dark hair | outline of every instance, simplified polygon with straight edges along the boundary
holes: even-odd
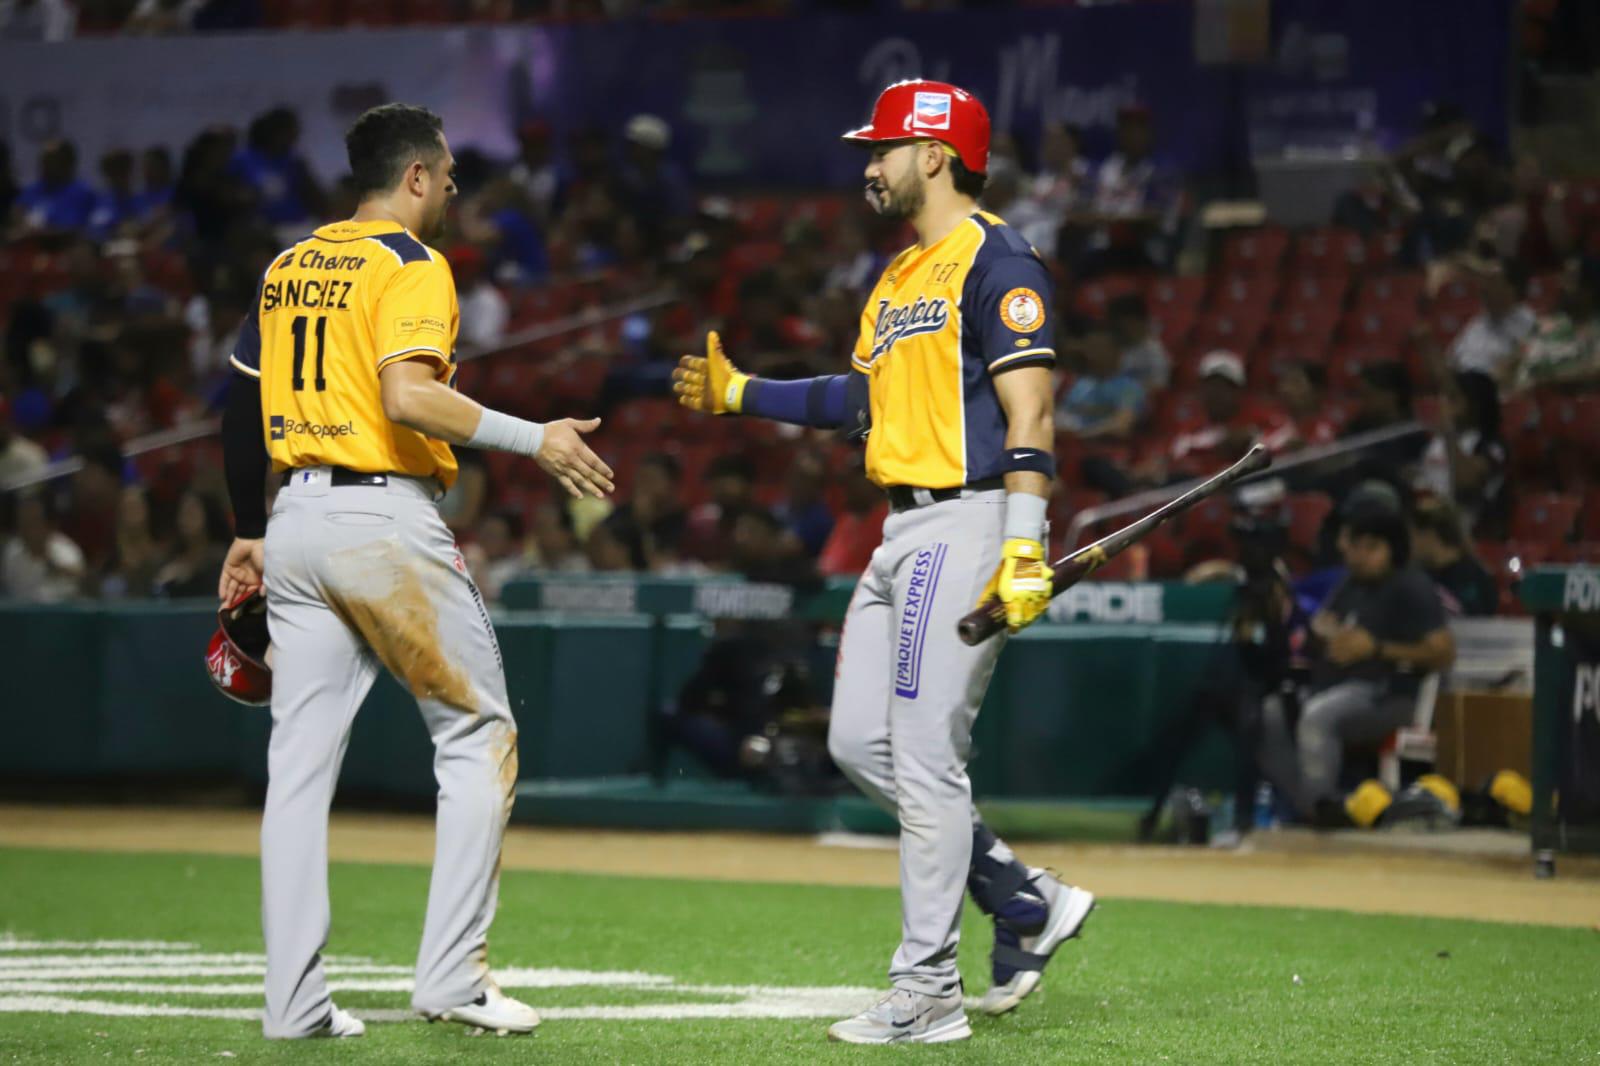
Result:
[[[681,477],[681,465],[674,455],[664,452],[653,452],[645,455],[640,459],[640,466],[653,466],[661,470],[670,481],[677,483]]]
[[[1454,385],[1464,398],[1467,408],[1466,418],[1471,428],[1477,429],[1486,440],[1499,440],[1501,413],[1498,386],[1491,376],[1481,371],[1459,371],[1454,376]]]
[[[398,184],[406,167],[420,159],[430,164],[438,159],[443,150],[440,144],[443,124],[439,116],[423,108],[397,103],[390,103],[373,108],[361,115],[349,129],[345,138],[353,185],[358,196],[363,198],[392,189]]]
[[[1390,546],[1393,566],[1397,569],[1405,566],[1409,560],[1410,548],[1409,531],[1402,515],[1396,511],[1382,506],[1363,506],[1354,509],[1345,522],[1350,537],[1371,536],[1385,540]]]
[[[1501,276],[1519,299],[1523,298],[1526,294],[1529,278],[1529,271],[1523,263],[1514,259],[1502,259],[1500,265]]]
[[[959,194],[975,200],[981,197],[987,182],[987,175],[973,171],[958,157],[950,157],[948,162],[954,188]]]
[[[1361,379],[1370,387],[1393,394],[1402,412],[1409,416],[1412,409],[1412,387],[1408,371],[1403,363],[1395,360],[1388,360],[1367,365],[1361,371]]]
[[[722,477],[736,477],[753,484],[756,479],[754,465],[746,456],[739,454],[717,456],[708,466],[705,474],[707,482]]]
[[[1435,535],[1447,546],[1459,549],[1466,546],[1460,513],[1451,502],[1443,499],[1434,499],[1419,503],[1412,518],[1412,526],[1419,532],[1429,532]]]
[[[1148,313],[1146,302],[1143,296],[1137,293],[1125,293],[1111,299],[1106,306],[1106,314],[1109,319],[1128,318],[1134,318],[1142,321],[1147,319]]]

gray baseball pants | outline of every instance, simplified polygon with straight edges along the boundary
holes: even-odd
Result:
[[[1005,640],[1002,636],[970,648],[958,640],[956,623],[973,607],[1000,558],[1005,510],[1004,491],[975,492],[888,516],[883,538],[852,598],[841,637],[829,737],[829,751],[844,773],[872,800],[899,817],[903,939],[891,962],[890,978],[895,987],[942,996],[959,986],[956,957],[976,817],[966,770],[973,724]],[[999,861],[1013,861],[1002,845]]]
[[[326,1022],[332,1006],[321,956],[331,926],[327,876],[329,807],[354,718],[382,665],[413,693],[435,746],[434,770],[438,785],[435,859],[411,1005],[420,1012],[437,1013],[471,1001],[488,985],[487,934],[496,906],[501,845],[517,775],[516,726],[510,713],[499,649],[487,614],[433,501],[433,482],[392,476],[386,486],[332,486],[326,468],[298,470],[277,496],[265,540],[265,577],[274,660],[268,790],[261,833],[262,913],[267,959],[264,1033],[271,1038],[305,1036]]]

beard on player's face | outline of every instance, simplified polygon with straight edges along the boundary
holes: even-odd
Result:
[[[924,179],[916,165],[916,153],[913,147],[894,163],[890,162],[892,155],[884,157],[878,176],[867,182],[867,198],[877,213],[890,219],[911,219],[921,211],[925,201]]]

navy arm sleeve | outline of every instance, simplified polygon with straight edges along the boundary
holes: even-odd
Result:
[[[1005,255],[983,267],[962,302],[963,327],[977,337],[981,356],[991,375],[1023,366],[1054,366],[1055,358],[1051,305],[1052,285],[1047,269],[1035,256],[1028,254]]]
[[[225,476],[234,515],[236,537],[251,539],[264,537],[267,521],[264,487],[269,462],[263,436],[259,360],[259,335],[256,317],[253,312],[246,319],[230,360],[237,372],[232,378],[222,419],[222,434]]]
[[[849,373],[788,381],[753,378],[746,385],[741,406],[741,413],[792,424],[823,428],[854,427],[866,405],[865,375],[853,371]]]

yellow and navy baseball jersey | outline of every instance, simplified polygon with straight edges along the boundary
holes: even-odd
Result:
[[[458,466],[449,445],[388,420],[383,410],[378,372],[395,359],[432,359],[438,380],[454,385],[459,310],[448,262],[395,222],[351,220],[326,225],[275,258],[259,286],[256,306],[246,318],[231,360],[236,370],[260,379],[264,430],[274,470],[320,465],[340,466],[356,471],[438,478],[447,488],[454,481]]]
[[[1006,421],[991,376],[1022,366],[1055,365],[1049,313],[1051,284],[1047,270],[1032,247],[997,216],[979,211],[932,246],[908,248],[889,263],[865,306],[852,366],[869,377],[871,425],[866,452],[866,473],[877,484],[949,489],[997,476],[1004,472]]]

